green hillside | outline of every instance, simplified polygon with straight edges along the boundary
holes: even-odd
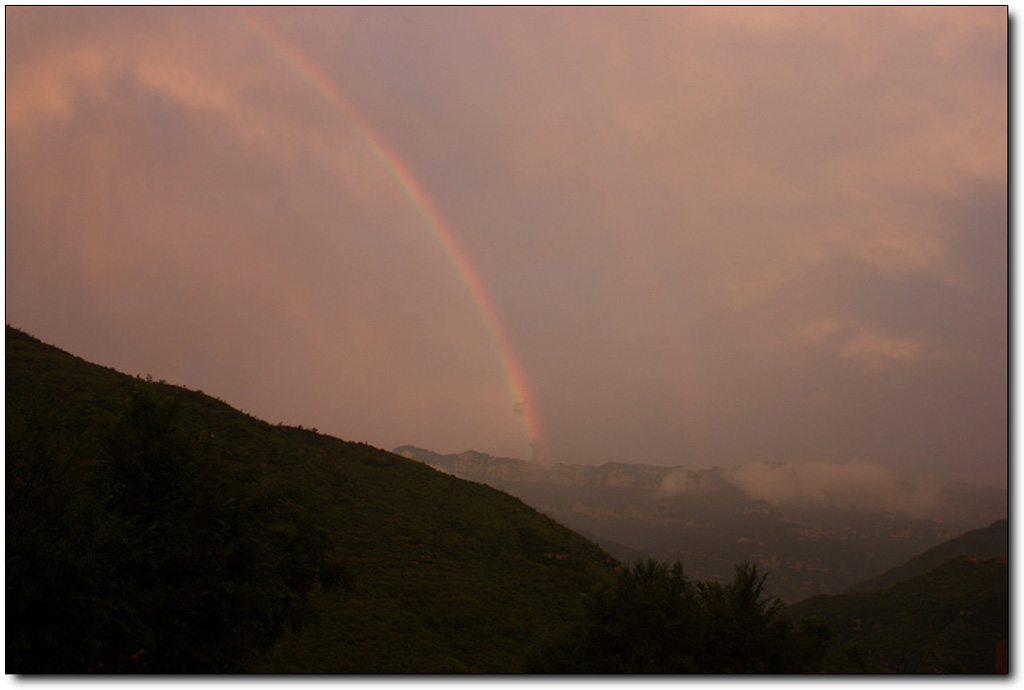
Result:
[[[248,669],[263,672],[513,672],[522,670],[532,649],[582,615],[581,594],[612,580],[614,560],[592,543],[500,491],[445,475],[424,465],[362,444],[346,442],[306,429],[275,425],[254,418],[199,392],[129,376],[81,360],[8,326],[6,330],[8,560],[7,672],[25,672],[12,666],[12,640],[22,640],[21,652],[38,641],[24,639],[33,609],[12,607],[12,592],[32,603],[63,595],[79,617],[104,616],[117,622],[129,619],[95,611],[68,592],[46,592],[47,582],[58,582],[70,570],[90,587],[95,585],[89,559],[120,558],[100,542],[104,534],[125,534],[124,519],[104,512],[110,450],[140,396],[163,405],[173,400],[174,438],[187,439],[200,477],[207,467],[224,467],[221,477],[246,477],[251,494],[271,496],[267,525],[306,550],[323,548],[320,561],[306,554],[295,563],[315,563],[320,574],[325,563],[341,564],[348,584],[329,590],[308,583],[309,606],[320,622],[287,632]],[[141,649],[130,659],[147,658],[146,646],[127,629],[119,632]],[[273,573],[292,574],[278,556]],[[202,601],[200,593],[180,592],[181,599]],[[219,506],[209,501],[201,505],[226,510],[233,494]],[[18,540],[12,547],[12,518],[19,526]],[[59,490],[37,485],[44,474]],[[113,648],[103,639],[93,644],[100,651]],[[29,582],[17,580],[24,572],[35,573]],[[40,566],[33,549],[49,558]],[[273,588],[275,575],[267,575],[266,588]],[[75,524],[99,525],[75,532]]]
[[[825,669],[837,672],[880,672],[925,673],[947,672],[996,673],[996,646],[1008,637],[1009,611],[1007,558],[982,560],[964,557],[956,558],[930,571],[886,588],[810,598],[786,608],[791,615],[822,617],[832,625],[833,647]]]

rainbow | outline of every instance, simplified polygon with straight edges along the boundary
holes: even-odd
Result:
[[[237,10],[236,17],[247,32],[269,48],[284,64],[315,91],[340,114],[346,123],[406,197],[424,224],[431,232],[453,266],[466,288],[483,323],[503,368],[507,387],[516,413],[523,421],[533,459],[537,459],[542,451],[545,439],[540,421],[531,403],[525,376],[511,348],[494,305],[477,272],[426,192],[401,159],[357,112],[327,74],[278,33],[249,14]]]

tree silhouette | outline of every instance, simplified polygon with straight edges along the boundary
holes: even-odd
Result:
[[[585,598],[585,620],[540,651],[530,670],[553,673],[791,673],[816,670],[827,650],[830,637],[828,626],[818,620],[793,620],[781,615],[782,603],[764,595],[765,576],[759,575],[756,566],[745,563],[737,566],[735,578],[727,584],[688,580],[679,561],[670,567],[652,558],[621,567],[616,581]]]
[[[110,550],[116,525],[90,488],[88,472],[78,458],[80,451],[65,437],[55,419],[38,409],[27,412],[9,404],[6,409],[6,671],[24,673],[78,673],[100,664],[112,647],[125,645],[133,614],[118,596]]]

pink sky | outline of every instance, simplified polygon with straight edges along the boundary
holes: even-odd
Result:
[[[633,462],[700,467],[768,462],[864,464],[996,484],[1007,481],[1007,13],[1005,8],[252,8],[18,8],[6,9],[6,321],[93,362],[203,390],[267,421],[297,424],[385,448],[408,443],[444,453],[475,450],[527,459],[533,441],[549,460],[580,463]]]

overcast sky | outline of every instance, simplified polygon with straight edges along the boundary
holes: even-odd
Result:
[[[412,443],[444,454],[466,450],[571,463],[638,462],[696,468],[772,462],[871,464],[980,482],[1006,483],[1008,423],[1007,14],[1005,8],[220,8],[8,8],[6,12],[6,321],[93,362],[202,390],[267,421],[297,424],[383,448]]]

